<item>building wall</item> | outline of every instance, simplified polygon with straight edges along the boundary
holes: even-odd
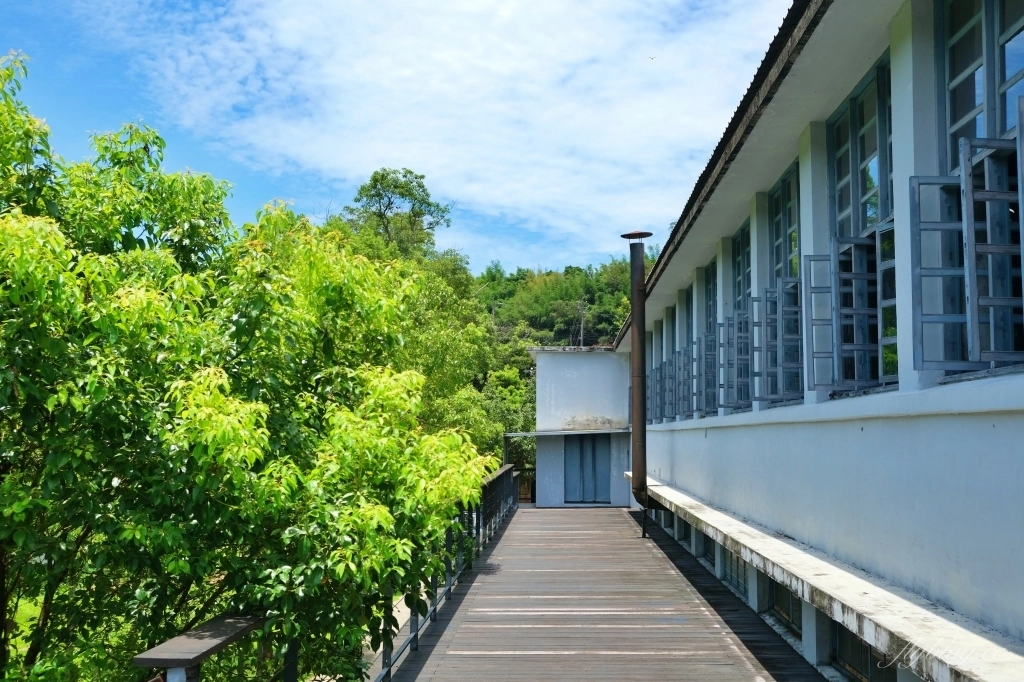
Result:
[[[810,545],[1017,638],[1024,638],[1024,593],[1020,580],[1024,557],[1024,456],[1024,376],[1016,375],[937,387],[924,391],[867,396],[823,404],[785,407],[765,412],[648,426],[648,467],[650,474],[714,506]]]
[[[537,507],[557,507],[564,506],[564,436],[537,436],[536,475],[537,484],[536,501]],[[623,474],[630,469],[630,442],[628,433],[610,433],[611,451],[610,482],[611,506],[629,507],[632,502],[629,482]]]
[[[605,430],[623,428],[628,426],[628,395],[629,375],[628,356],[617,353],[597,351],[593,352],[551,351],[537,353],[537,391],[536,426],[538,431],[584,430]]]

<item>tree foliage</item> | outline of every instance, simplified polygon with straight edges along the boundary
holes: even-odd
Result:
[[[0,62],[0,345],[0,625],[0,677],[7,679],[140,679],[127,665],[135,653],[225,610],[269,616],[257,649],[238,647],[231,677],[263,674],[287,638],[299,636],[305,666],[318,673],[358,677],[364,639],[377,646],[396,626],[386,615],[392,594],[420,594],[420,585],[443,565],[439,549],[460,503],[474,500],[492,459],[482,455],[457,416],[438,406],[464,399],[485,370],[472,305],[462,303],[466,277],[439,255],[431,266],[366,258],[352,229],[317,227],[279,205],[269,205],[254,223],[232,229],[223,206],[227,185],[201,174],[162,171],[163,142],[153,130],[137,125],[94,138],[95,159],[70,165],[49,153],[46,128],[16,99],[24,63],[10,58]],[[471,361],[466,366],[438,355],[439,343]]]

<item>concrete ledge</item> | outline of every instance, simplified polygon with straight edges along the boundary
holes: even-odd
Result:
[[[648,492],[655,500],[690,523],[695,529],[713,539],[847,628],[868,643],[923,679],[945,682],[1018,682],[1024,679],[1024,643],[993,630],[857,568],[840,562],[811,547],[778,535],[708,506],[678,490],[648,477]]]

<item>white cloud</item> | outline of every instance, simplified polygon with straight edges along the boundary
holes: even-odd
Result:
[[[450,0],[443,2],[336,0],[236,0],[182,12],[180,4],[155,0],[107,0],[81,7],[99,32],[139,56],[139,69],[164,113],[179,125],[266,170],[285,173],[297,167],[346,186],[358,186],[378,166],[408,167],[425,174],[434,195],[455,201],[475,219],[438,235],[440,245],[465,248],[477,270],[495,257],[512,266],[556,266],[623,250],[616,235],[630,229],[651,228],[663,242],[789,5],[787,0],[738,0],[541,2]]]

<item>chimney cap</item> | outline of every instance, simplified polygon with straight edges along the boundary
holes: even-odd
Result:
[[[627,233],[621,235],[622,238],[630,240],[641,240],[652,236],[654,234],[652,232],[644,231],[635,231]]]

